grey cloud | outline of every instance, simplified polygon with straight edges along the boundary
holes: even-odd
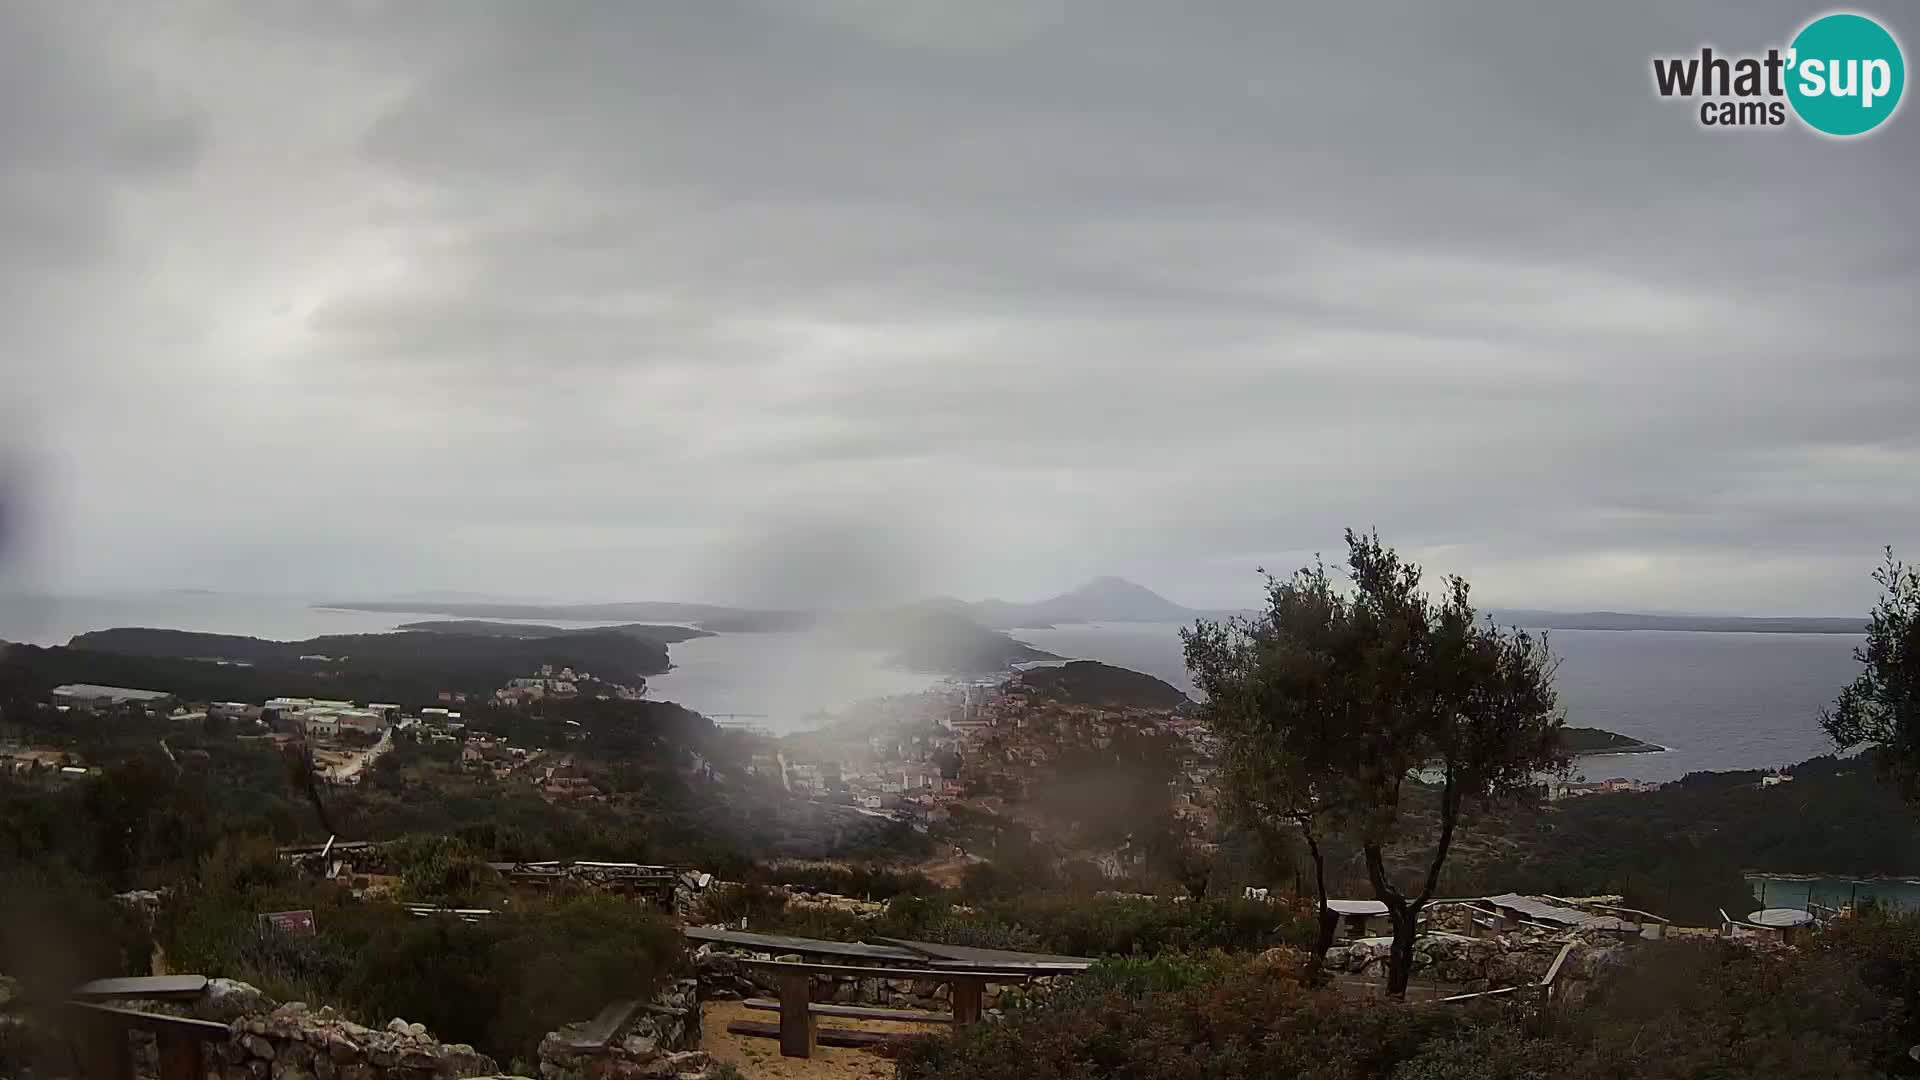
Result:
[[[1795,132],[1708,133],[1649,89],[1649,55],[1777,44],[1808,15],[1792,5],[1347,5],[1300,13],[1261,3],[713,3],[360,5],[8,9],[0,107],[0,282],[26,282],[3,338],[17,378],[58,420],[43,429],[46,574],[73,587],[187,583],[817,603],[823,592],[1037,594],[1103,571],[1128,574],[1195,605],[1248,597],[1255,564],[1284,568],[1367,524],[1506,604],[1832,613],[1861,608],[1876,547],[1920,535],[1916,278],[1913,116],[1862,143],[1834,144]]]

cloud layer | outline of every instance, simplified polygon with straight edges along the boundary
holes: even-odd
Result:
[[[1920,365],[1915,354],[1917,132],[1910,108],[1867,141],[1831,142],[1797,131],[1711,133],[1648,87],[1650,55],[1778,45],[1812,12],[1785,5],[1350,5],[1302,16],[1271,4],[774,2],[694,4],[0,5],[0,351],[11,388],[0,413],[28,499],[13,573],[59,589],[174,586],[367,592],[453,588],[559,598],[789,602],[822,596],[1043,595],[1097,573],[1123,573],[1197,606],[1250,600],[1255,566],[1290,567],[1364,525],[1507,605],[1845,614],[1865,607],[1878,546],[1920,541]]]

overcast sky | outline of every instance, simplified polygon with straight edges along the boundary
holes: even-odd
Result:
[[[1435,569],[1468,573],[1483,602],[1551,607],[1829,614],[1863,612],[1881,544],[1920,558],[1920,359],[1915,356],[1920,120],[1910,103],[1876,136],[1842,143],[1794,129],[1714,133],[1650,90],[1650,55],[1782,45],[1816,8],[1791,3],[1350,5],[1308,14],[1280,4],[799,0],[789,3],[60,3],[0,3],[0,420],[15,474],[14,580],[54,590],[187,586],[369,594],[451,589],[558,599],[674,599],[777,603],[944,593],[1031,599],[1110,572],[1197,606],[1253,602],[1256,565],[1288,569],[1369,524]],[[1920,10],[1904,3],[1880,13],[1915,54]]]

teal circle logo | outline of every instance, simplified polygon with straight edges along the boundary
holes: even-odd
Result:
[[[1844,137],[1868,133],[1889,118],[1898,107],[1904,87],[1904,62],[1898,41],[1875,20],[1853,13],[1833,13],[1815,20],[1802,29],[1790,44],[1787,96],[1802,121],[1821,133]]]

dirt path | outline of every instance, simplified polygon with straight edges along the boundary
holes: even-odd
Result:
[[[382,755],[392,748],[392,727],[383,729],[379,740],[374,746],[364,752],[352,755],[343,763],[330,770],[330,777],[336,782],[346,783],[350,782]]]
[[[891,1080],[895,1073],[892,1061],[866,1049],[817,1047],[813,1057],[805,1059],[781,1057],[776,1039],[728,1034],[727,1025],[734,1020],[777,1021],[777,1013],[746,1009],[739,1001],[713,1001],[705,1004],[702,1047],[718,1062],[734,1064],[749,1080]],[[944,1032],[945,1025],[901,1023],[821,1017],[822,1026],[881,1032],[923,1034]]]

